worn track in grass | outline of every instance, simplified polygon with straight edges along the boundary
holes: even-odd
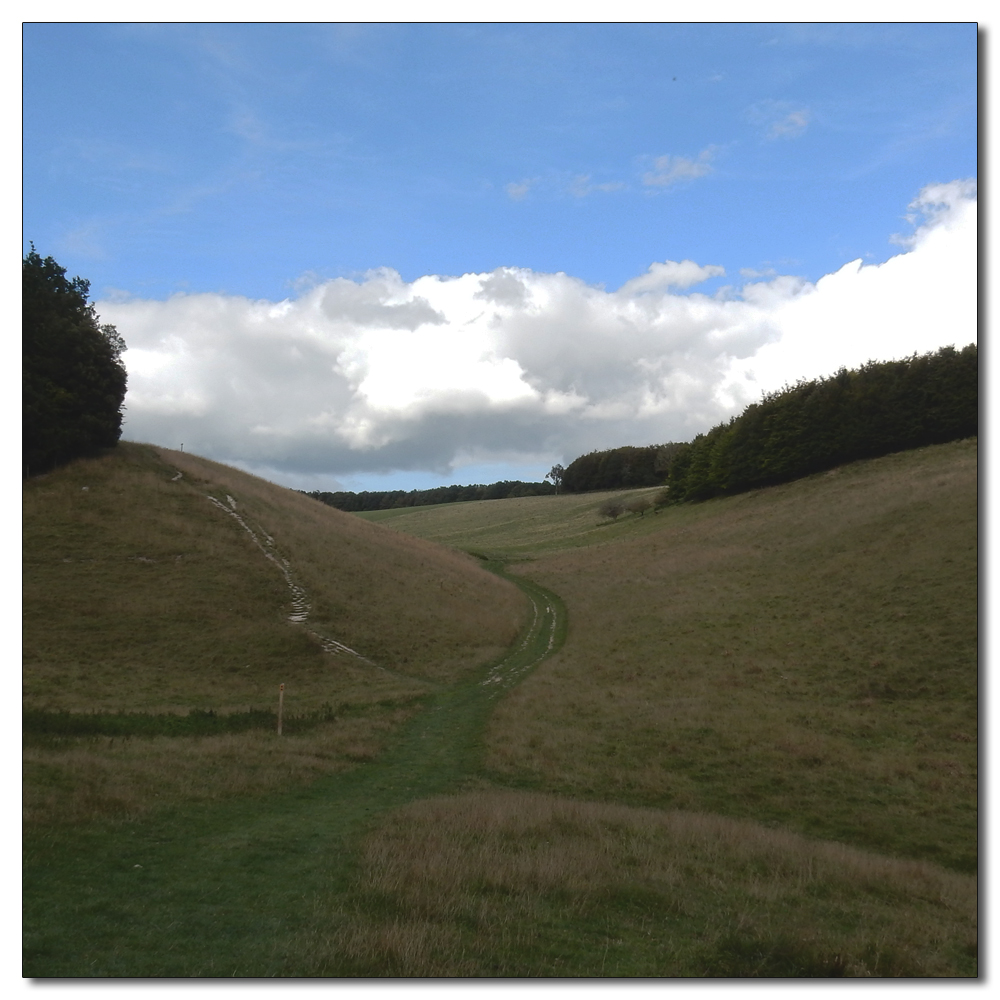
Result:
[[[507,575],[501,563],[487,562],[489,568],[517,584],[531,601],[533,614],[517,643],[505,657],[463,681],[432,694],[423,709],[378,760],[281,795],[225,801],[209,806],[179,808],[133,823],[47,830],[26,838],[24,857],[24,977],[260,977],[297,975],[295,956],[300,935],[315,932],[316,921],[336,919],[336,898],[349,887],[357,841],[385,811],[417,799],[462,788],[480,774],[484,725],[496,700],[560,645],[565,637],[566,615],[560,598],[534,583]]]

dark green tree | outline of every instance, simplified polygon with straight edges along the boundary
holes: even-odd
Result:
[[[841,369],[830,377],[798,382],[751,405],[739,416],[700,435],[674,455],[669,468],[668,502],[696,501],[785,482],[849,462],[978,435],[978,347],[972,343],[960,350],[948,346],[932,353],[886,362],[870,362],[854,370]]]
[[[81,277],[67,279],[65,270],[51,257],[41,258],[32,245],[22,264],[22,349],[23,465],[26,474],[42,472],[80,456],[91,455],[116,444],[120,438],[127,378],[121,355],[126,345],[112,325],[101,324],[92,304],[88,304],[89,282]]]
[[[676,445],[669,444],[640,447],[628,446],[602,451],[596,451],[577,458],[561,473],[560,492],[570,493],[594,490],[624,489],[660,485],[664,480]]]

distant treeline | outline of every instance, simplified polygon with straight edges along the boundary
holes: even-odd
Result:
[[[571,493],[602,490],[636,488],[660,485],[664,483],[675,455],[687,446],[683,444],[670,443],[643,447],[627,446],[609,450],[592,452],[576,459],[561,472],[561,491]]]
[[[352,512],[390,509],[478,500],[501,499],[527,496],[550,495],[556,492],[555,486],[547,482],[529,483],[518,481],[504,481],[488,485],[448,486],[424,490],[398,491],[328,492],[314,491],[306,494],[336,509]]]
[[[674,456],[669,472],[667,497],[670,503],[704,499],[793,480],[848,462],[978,435],[978,352],[975,344],[959,350],[949,346],[934,353],[883,363],[871,362],[856,370],[843,369],[831,376],[806,382],[768,395],[736,417],[695,438]]]
[[[368,492],[312,492],[307,495],[342,510],[352,512],[556,493],[627,489],[667,485],[667,491],[656,503],[698,500],[788,481],[852,461],[978,435],[978,350],[974,344],[957,351],[954,347],[897,361],[868,364],[771,393],[736,417],[685,443],[621,447],[580,456],[564,469],[557,465],[548,476],[557,484],[507,481],[487,485],[451,486],[427,490]]]

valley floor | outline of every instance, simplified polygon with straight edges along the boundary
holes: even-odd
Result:
[[[603,524],[594,515],[602,496],[529,498],[394,513],[386,525],[475,552],[525,596],[532,613],[506,656],[422,684],[402,674],[388,699],[397,715],[373,747],[346,765],[324,763],[318,735],[296,745],[315,758],[309,781],[292,768],[275,783],[198,802],[172,792],[159,806],[70,824],[45,815],[25,829],[24,976],[151,977],[580,977],[977,976],[976,457],[974,440],[888,457],[770,490]],[[110,738],[38,736],[25,753],[51,796],[78,771],[57,761]],[[273,733],[232,738],[230,768],[280,745]],[[316,734],[355,725],[361,740],[367,717],[341,711],[336,720],[318,718]]]

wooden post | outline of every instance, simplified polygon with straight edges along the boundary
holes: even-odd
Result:
[[[278,711],[277,732],[278,736],[282,735],[283,699],[285,685],[283,683],[279,685],[279,702]]]

